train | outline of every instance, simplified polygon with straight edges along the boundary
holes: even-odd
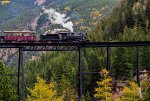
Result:
[[[87,36],[87,34],[83,33],[78,33],[66,31],[61,31],[54,33],[49,32],[39,35],[41,36],[36,36],[36,32],[34,31],[2,31],[4,32],[0,32],[1,33],[0,36],[0,42],[84,42],[88,41]]]

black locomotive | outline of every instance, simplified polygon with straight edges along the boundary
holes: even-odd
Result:
[[[65,32],[58,32],[60,33],[51,34],[49,33],[45,35],[41,35],[40,38],[39,42],[40,41],[44,41],[57,42],[84,42],[88,41],[87,38],[86,34],[81,33],[77,33]]]

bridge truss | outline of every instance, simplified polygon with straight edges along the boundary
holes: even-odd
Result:
[[[95,42],[77,43],[41,43],[37,42],[29,43],[0,43],[0,48],[17,48],[19,51],[18,68],[18,73],[16,74],[10,74],[10,76],[17,76],[18,80],[18,84],[17,93],[19,97],[18,101],[19,100],[22,99],[22,101],[25,101],[25,82],[24,73],[23,56],[24,55],[23,52],[26,51],[78,51],[79,57],[78,65],[79,63],[78,70],[78,98],[79,96],[78,101],[81,101],[82,99],[82,87],[83,89],[82,83],[83,75],[86,74],[97,74],[100,72],[85,72],[83,71],[82,60],[82,53],[83,49],[88,48],[97,48],[104,47],[106,48],[107,56],[107,68],[110,72],[112,70],[111,65],[110,56],[111,58],[111,47],[135,47],[136,49],[136,54],[137,70],[136,68],[137,80],[138,85],[140,88],[140,77],[139,79],[140,71],[140,64],[139,59],[140,61],[139,52],[139,47],[144,46],[150,46],[150,41],[146,41],[144,42]],[[22,89],[22,94],[20,94],[20,89],[21,91]],[[22,77],[21,81],[20,82],[20,77]],[[2,75],[0,75],[0,76],[4,76]],[[21,85],[21,89],[20,88]]]

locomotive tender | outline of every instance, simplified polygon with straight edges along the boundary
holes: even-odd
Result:
[[[41,35],[38,37],[37,37],[35,32],[33,31],[4,31],[2,36],[2,32],[1,31],[0,38],[0,42],[84,42],[88,41],[87,38],[86,34],[82,33],[72,33],[68,31],[61,31],[57,33],[52,34],[50,33],[46,33],[45,35]]]

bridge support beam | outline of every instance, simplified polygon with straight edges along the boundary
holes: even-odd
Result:
[[[21,64],[20,66],[21,62],[21,49],[19,47],[19,53],[18,66],[18,74],[17,75],[18,79],[17,83],[18,81],[17,89],[18,101],[20,101],[20,70]]]
[[[107,67],[106,67],[108,71],[109,69],[110,75],[111,76],[112,75],[111,64],[110,60],[111,62],[110,57],[110,53],[111,55],[110,51],[110,47],[105,48],[107,49]]]
[[[137,74],[136,72],[137,76],[137,83],[140,88],[140,60],[139,51],[139,47],[137,45],[136,50],[136,55],[137,67]]]
[[[78,72],[79,70],[78,74],[79,72],[78,77],[78,82],[79,80],[78,87],[78,95],[79,101],[82,101],[82,90],[83,92],[82,87],[82,79],[83,81],[82,76],[83,78],[82,73],[82,69],[83,71],[82,66],[82,50],[80,46],[78,50],[79,52],[79,65]]]
[[[19,62],[18,67],[18,91],[17,92],[19,96],[19,101],[20,101],[20,91],[19,93],[20,87],[20,83],[23,85],[21,85],[22,93],[22,99],[21,97],[22,101],[25,101],[25,86],[24,73],[23,59],[23,48],[21,48],[23,47],[19,48],[19,60],[18,64]],[[20,82],[20,76],[22,76],[22,81]],[[20,70],[21,68],[21,72],[20,74]]]

